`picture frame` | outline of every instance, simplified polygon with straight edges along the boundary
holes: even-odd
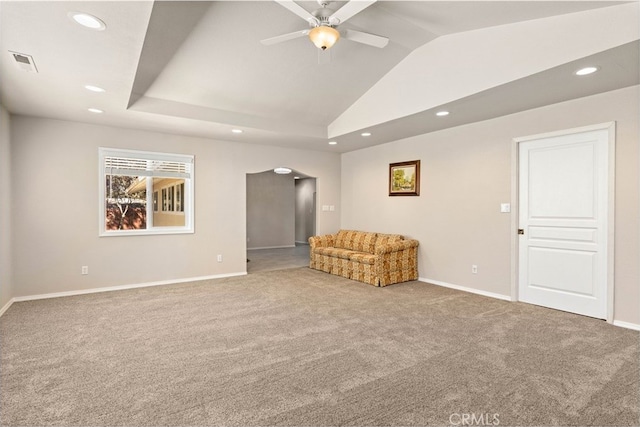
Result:
[[[408,161],[389,164],[389,196],[419,196],[420,184],[420,160],[411,160],[413,161]]]

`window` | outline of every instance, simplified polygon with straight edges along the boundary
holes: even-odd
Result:
[[[184,190],[184,183],[179,183],[181,184],[176,185],[176,211],[183,212],[184,212],[183,202],[182,201]]]
[[[190,155],[170,154],[103,148],[99,148],[100,170],[100,236],[111,236],[141,234],[193,233],[193,212],[194,200],[193,193],[194,157]]]
[[[171,180],[168,185],[165,181],[162,191],[162,212],[183,214],[184,210],[184,191],[185,187],[184,180]],[[156,181],[156,187],[163,185]]]

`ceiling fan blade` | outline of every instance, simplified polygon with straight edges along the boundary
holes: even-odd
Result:
[[[380,48],[384,48],[388,44],[389,40],[387,37],[380,36],[372,34],[349,29],[341,31],[343,37],[352,41]]]
[[[319,20],[306,10],[292,0],[274,0],[279,4],[308,22],[315,25],[319,24]]]
[[[264,39],[260,41],[263,45],[271,45],[283,42],[308,35],[310,30],[306,29],[302,30],[273,37],[272,38]]]
[[[337,25],[343,23],[347,20],[353,16],[357,14],[371,5],[377,1],[375,0],[351,0],[330,16],[329,21],[333,25]]]

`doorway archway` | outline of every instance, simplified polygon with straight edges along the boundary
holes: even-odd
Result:
[[[316,178],[292,169],[290,173],[280,174],[270,170],[246,175],[246,203],[247,273],[270,270],[299,267],[308,265],[308,238],[316,233]]]

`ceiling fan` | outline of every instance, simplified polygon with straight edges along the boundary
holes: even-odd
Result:
[[[380,48],[384,48],[388,44],[389,38],[349,29],[339,31],[335,28],[377,1],[375,0],[351,0],[336,11],[328,7],[331,2],[327,0],[316,0],[321,7],[311,13],[306,10],[291,0],[274,0],[279,4],[300,17],[309,23],[310,28],[262,40],[261,43],[265,45],[272,45],[308,35],[313,44],[323,51],[332,47],[341,36],[352,41]]]

